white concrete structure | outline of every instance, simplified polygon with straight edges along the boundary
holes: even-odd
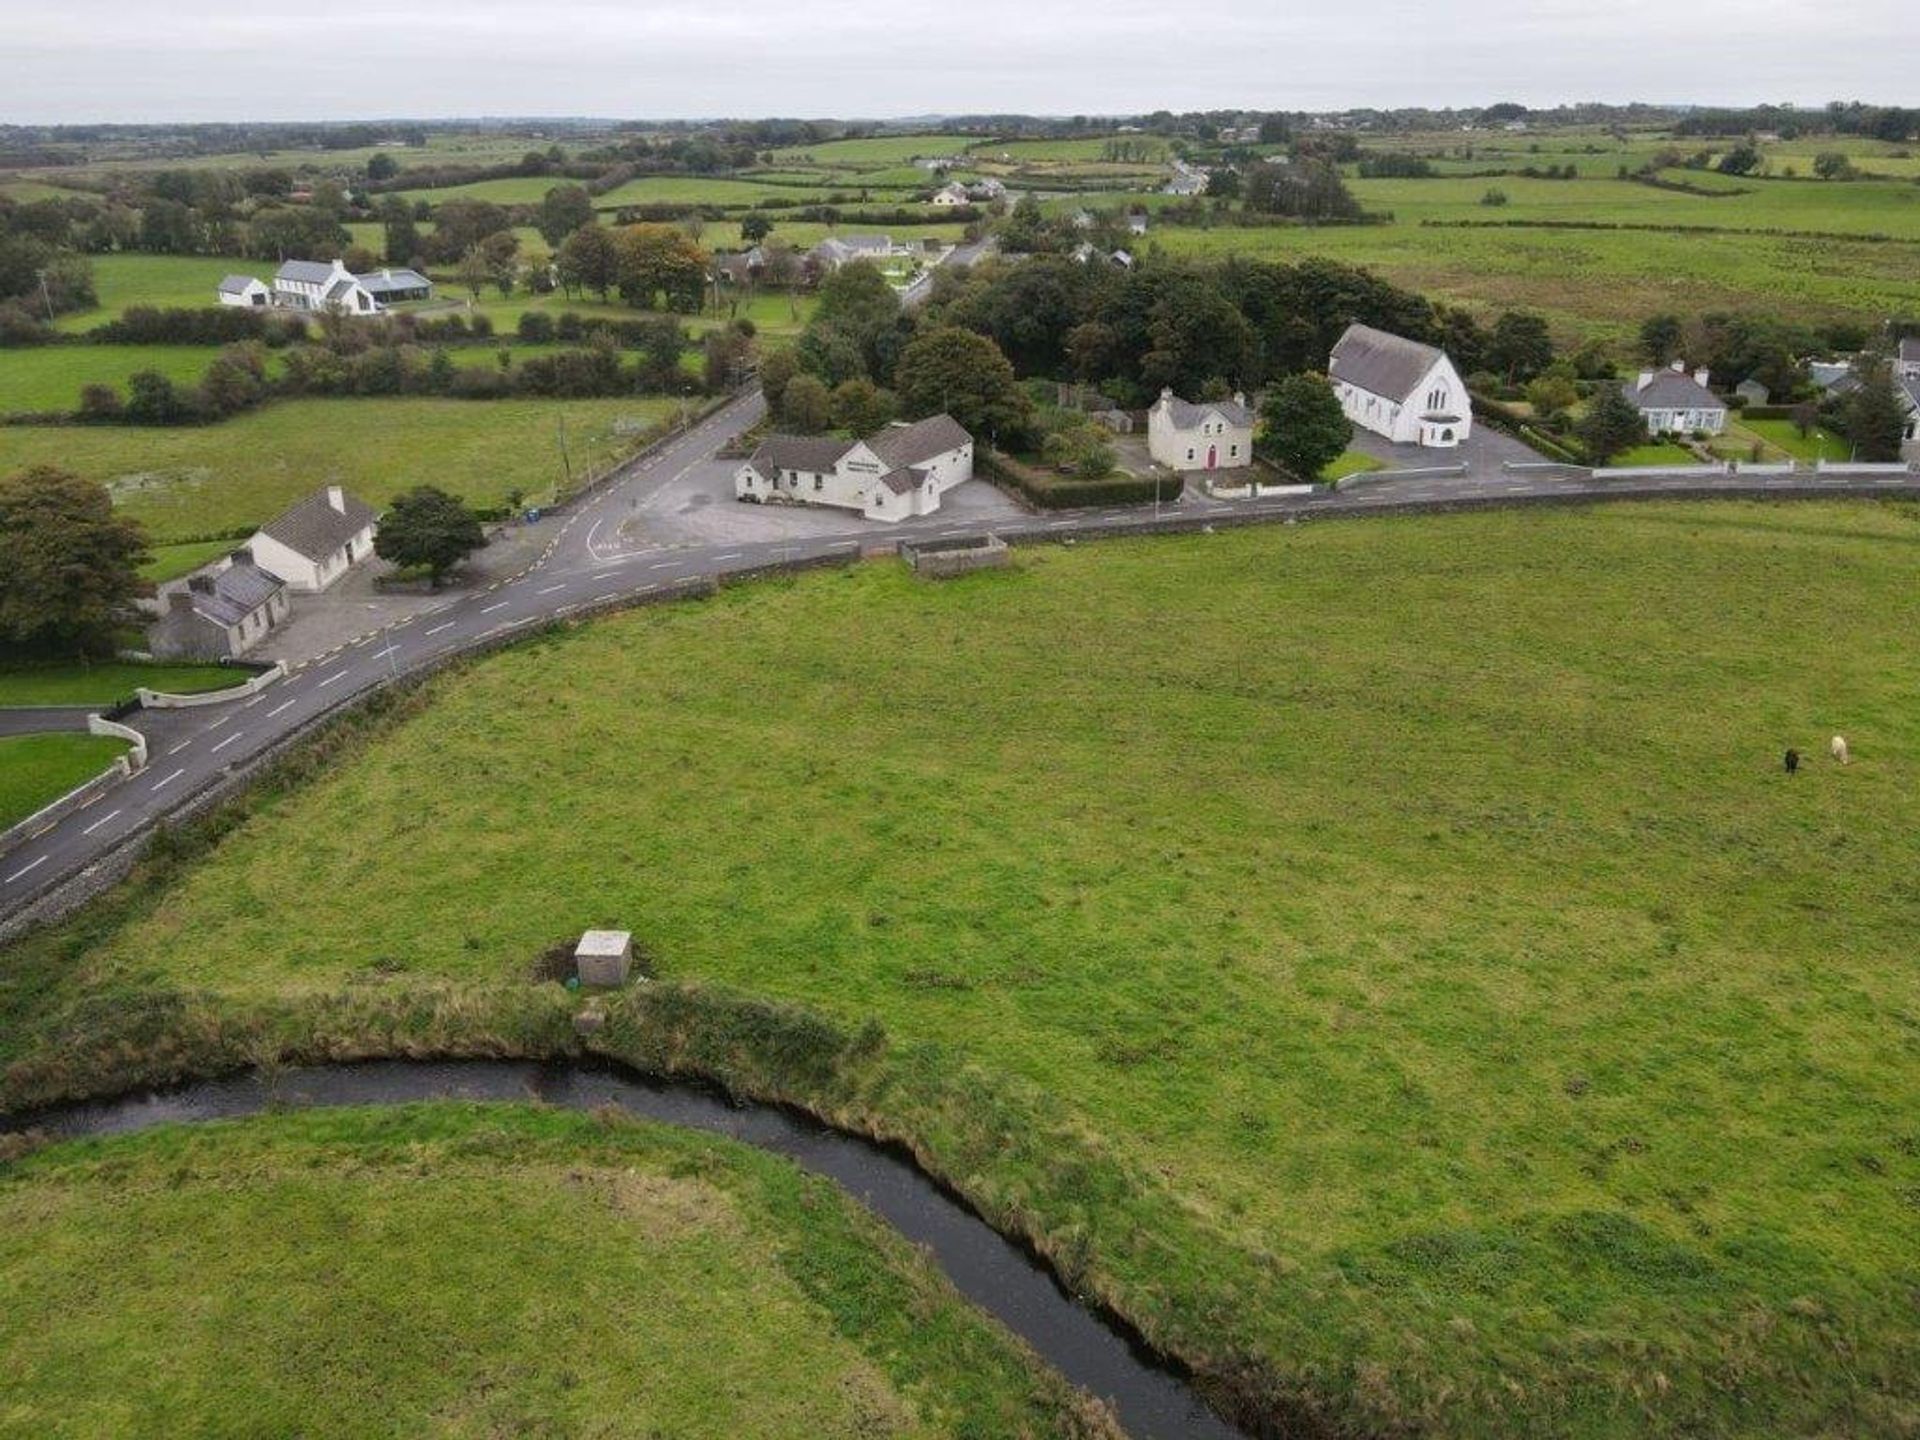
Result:
[[[1188,472],[1244,468],[1252,463],[1254,418],[1242,394],[1236,394],[1231,401],[1188,405],[1167,388],[1149,412],[1148,447],[1152,460],[1175,471]]]
[[[217,288],[217,296],[220,304],[233,306],[265,308],[272,303],[272,291],[268,285],[256,277],[235,274],[224,277]]]
[[[1726,428],[1727,405],[1709,389],[1709,372],[1702,368],[1689,375],[1682,361],[1675,361],[1668,370],[1643,372],[1623,387],[1623,392],[1641,413],[1650,435],[1706,433],[1719,434]]]
[[[1352,423],[1395,442],[1433,448],[1454,448],[1471,434],[1471,400],[1466,386],[1449,357],[1441,349],[1356,323],[1343,334],[1330,356],[1328,377],[1346,415]]]
[[[746,502],[806,504],[852,509],[873,520],[894,521],[935,512],[945,492],[973,477],[973,438],[950,416],[942,414],[910,424],[897,424],[864,439],[850,442],[832,437],[769,436],[735,475],[736,497]]]
[[[583,986],[609,988],[624,984],[629,977],[633,956],[632,932],[611,930],[590,930],[584,932],[575,949],[576,976]]]
[[[310,593],[321,592],[344,575],[350,567],[371,555],[377,527],[377,512],[336,485],[318,491],[259,529],[247,544],[257,564],[285,582],[292,590]]]

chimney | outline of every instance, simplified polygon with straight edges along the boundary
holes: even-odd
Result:
[[[194,601],[193,595],[186,587],[170,591],[168,596],[170,612],[183,613],[192,611]]]
[[[1166,387],[1161,391],[1161,402],[1168,402],[1172,400],[1173,396],[1173,392],[1170,387]]]
[[[1677,358],[1670,363],[1670,369],[1676,373],[1685,373],[1685,359]]]
[[[229,558],[232,565],[240,565],[251,566],[255,563],[253,552],[250,547],[242,547],[232,551]]]
[[[1244,408],[1246,404],[1246,398],[1243,391],[1235,391],[1232,397],[1234,404],[1239,407]]]
[[[1654,371],[1642,371],[1637,375],[1636,390],[1643,391],[1651,384],[1654,378]]]
[[[326,490],[327,503],[337,512],[344,514],[345,509],[343,488],[338,485],[329,485]]]
[[[214,592],[214,583],[211,577],[203,574],[196,574],[187,579],[187,589],[195,594],[210,595]]]
[[[1695,370],[1693,378],[1697,384],[1703,388],[1707,388],[1709,384],[1710,373],[1709,369],[1703,367]]]

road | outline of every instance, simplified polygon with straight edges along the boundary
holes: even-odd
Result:
[[[1009,516],[956,511],[885,527],[847,516],[844,526],[798,536],[664,547],[624,528],[651,497],[713,459],[717,450],[764,415],[758,392],[737,400],[686,433],[637,459],[563,518],[543,554],[521,574],[391,626],[299,669],[250,698],[193,709],[140,712],[129,720],[149,738],[150,760],[144,771],[0,858],[1,923],[288,736],[358,696],[465,651],[549,620],[755,569],[859,554],[905,537],[950,538],[990,530],[1010,540],[1033,540],[1452,507],[1605,498],[1714,495],[1871,494],[1920,498],[1920,478],[1910,474],[1851,481],[1832,477],[1593,480],[1578,471],[1491,472],[1463,477],[1369,477],[1340,491],[1239,502],[1190,497],[1166,505]]]

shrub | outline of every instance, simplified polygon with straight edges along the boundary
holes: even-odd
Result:
[[[1125,475],[1096,480],[1074,479],[1039,469],[1001,452],[982,449],[978,452],[977,467],[981,474],[1016,491],[1039,509],[1055,509],[1102,505],[1152,504],[1156,497],[1156,480]],[[1158,497],[1163,504],[1177,500],[1185,487],[1183,477],[1171,474],[1157,481]]]
[[[552,317],[540,311],[529,311],[521,314],[516,328],[519,337],[522,341],[532,344],[550,343],[554,338],[556,326]]]

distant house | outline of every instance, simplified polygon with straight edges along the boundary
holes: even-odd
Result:
[[[222,305],[267,307],[301,311],[368,316],[380,313],[393,303],[431,299],[433,282],[418,272],[407,268],[387,269],[356,276],[348,270],[339,258],[329,262],[290,260],[283,262],[270,282],[239,274],[224,277],[215,292]]]
[[[1757,379],[1749,378],[1735,388],[1735,393],[1747,406],[1766,406],[1769,402],[1771,393],[1768,387]]]
[[[280,578],[257,565],[249,547],[237,550],[216,569],[202,570],[166,592],[164,609],[148,630],[147,648],[156,658],[170,660],[219,660],[239,658],[255,647],[288,614],[287,588]]]
[[[286,582],[292,590],[310,593],[324,590],[372,552],[378,514],[369,506],[336,485],[318,490],[262,527],[247,545],[255,562]]]
[[[235,274],[224,277],[217,288],[217,298],[222,305],[253,307],[268,307],[272,301],[272,291],[266,283],[255,277]]]
[[[736,497],[746,502],[808,504],[855,510],[870,520],[895,521],[936,511],[945,492],[973,477],[973,440],[966,430],[948,415],[942,414],[910,424],[895,424],[861,440],[848,441],[832,437],[768,436],[736,474]]]
[[[1920,380],[1920,337],[1908,337],[1900,340],[1895,357],[1895,371],[1903,379]]]
[[[936,206],[947,208],[965,206],[972,202],[967,187],[957,182],[950,182],[934,193],[930,202]]]
[[[896,244],[888,235],[851,235],[828,238],[820,242],[808,255],[824,270],[832,271],[853,260],[867,260],[877,262],[911,255],[911,248]]]
[[[970,200],[978,202],[991,202],[1003,199],[1007,192],[1005,184],[997,178],[984,177],[969,184],[968,195]]]
[[[1669,369],[1643,372],[1622,387],[1625,395],[1640,411],[1651,435],[1700,433],[1719,434],[1726,428],[1727,404],[1709,389],[1709,372],[1702,368],[1688,375],[1683,362],[1675,361]]]
[[[1449,357],[1441,349],[1359,324],[1350,325],[1332,351],[1327,376],[1347,416],[1354,424],[1395,442],[1450,449],[1471,435],[1471,404],[1467,388]]]
[[[1135,236],[1145,235],[1149,228],[1149,215],[1143,211],[1133,211],[1128,213],[1126,219],[1129,233]]]
[[[1254,419],[1243,394],[1236,394],[1231,401],[1190,404],[1176,397],[1168,388],[1149,412],[1149,453],[1154,461],[1180,472],[1243,468],[1251,463]]]

